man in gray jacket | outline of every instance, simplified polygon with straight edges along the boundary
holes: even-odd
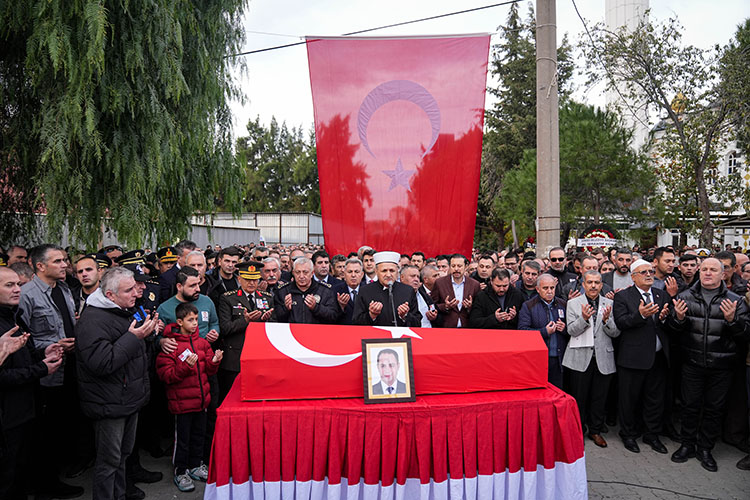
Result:
[[[571,337],[562,362],[563,366],[570,369],[570,392],[576,400],[580,411],[582,425],[588,425],[588,436],[598,446],[606,448],[607,444],[601,434],[605,418],[605,406],[612,375],[616,370],[613,345],[610,339],[618,336],[620,332],[615,324],[612,312],[612,300],[601,295],[602,287],[601,273],[590,269],[583,274],[582,283],[585,293],[568,301],[567,305],[568,333]]]
[[[40,379],[39,431],[36,435],[37,440],[34,446],[34,462],[42,474],[35,483],[38,496],[49,495],[56,498],[73,498],[83,494],[83,488],[62,483],[57,477],[64,463],[72,458],[63,456],[63,450],[76,450],[87,451],[85,444],[73,447],[74,442],[82,440],[81,420],[75,418],[75,413],[70,411],[70,406],[76,404],[75,372],[75,361],[71,359],[74,343],[75,311],[73,297],[65,282],[67,266],[63,250],[56,245],[44,244],[32,249],[30,253],[31,262],[35,273],[31,280],[21,287],[21,297],[18,309],[18,320],[31,334],[35,346],[40,349],[56,343],[63,347],[65,358],[61,369]],[[68,430],[61,437],[60,428]],[[72,457],[80,460],[84,457]]]

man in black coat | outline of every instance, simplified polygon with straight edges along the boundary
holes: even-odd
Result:
[[[510,285],[510,274],[507,270],[495,268],[491,273],[490,286],[481,291],[475,298],[469,318],[469,328],[496,329],[507,329],[512,330],[517,328],[518,320],[517,314],[525,299],[524,295],[514,287]]]
[[[280,286],[274,299],[276,321],[286,323],[333,324],[338,321],[342,313],[331,285],[325,282],[320,282],[313,279],[313,265],[311,259],[300,257],[293,262],[293,281]]]
[[[0,498],[25,498],[27,493],[23,491],[24,480],[28,478],[28,453],[31,447],[32,427],[36,409],[35,400],[35,392],[39,379],[57,370],[61,365],[63,348],[59,343],[51,344],[44,349],[36,349],[32,337],[17,327],[15,318],[21,293],[20,280],[17,274],[7,267],[0,267],[0,340],[10,352],[0,367],[0,413],[2,420],[0,427],[0,442],[5,441],[0,452]]]
[[[712,472],[717,471],[717,464],[710,453],[720,433],[722,415],[732,381],[732,370],[738,357],[738,342],[746,342],[750,337],[750,319],[747,305],[741,296],[730,291],[722,280],[723,263],[715,258],[708,258],[700,265],[700,281],[676,297],[672,320],[676,329],[681,330],[680,341],[683,358],[681,391],[683,402],[681,436],[682,445],[672,456],[672,461],[681,463],[696,455],[696,443],[698,448],[697,456],[704,468]]]
[[[414,288],[396,281],[398,270],[398,263],[400,256],[397,252],[379,252],[374,255],[377,277],[377,281],[361,286],[355,302],[352,323],[363,325],[420,327],[421,319]]]
[[[124,498],[126,493],[126,460],[133,448],[135,441],[138,412],[148,401],[150,393],[145,338],[153,332],[158,320],[158,314],[141,322],[137,321],[133,310],[136,300],[136,283],[131,271],[122,267],[115,267],[105,272],[100,283],[100,287],[87,300],[87,306],[76,325],[76,354],[78,373],[78,385],[81,407],[85,415],[94,421],[96,452],[93,480],[92,499]]]
[[[621,332],[616,361],[619,377],[619,406],[620,434],[625,448],[634,453],[640,452],[636,439],[639,434],[639,420],[637,412],[640,407],[645,430],[642,440],[658,453],[668,453],[658,436],[662,429],[669,358],[669,340],[664,326],[669,310],[669,297],[666,292],[652,287],[655,273],[652,264],[640,258],[631,265],[631,274],[634,285],[615,294],[613,308],[615,323]]]

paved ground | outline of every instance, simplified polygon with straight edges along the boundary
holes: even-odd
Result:
[[[640,442],[641,454],[633,454],[623,447],[614,430],[605,435],[609,443],[608,448],[600,449],[587,439],[585,445],[590,499],[617,499],[673,500],[696,499],[745,500],[750,499],[750,471],[741,471],[735,467],[736,462],[745,455],[734,447],[719,443],[713,452],[720,470],[715,473],[706,472],[695,458],[683,464],[675,464],[665,455],[658,454]],[[172,481],[172,470],[168,458],[155,459],[144,453],[143,463],[148,469],[162,471],[165,477],[161,482],[149,485],[139,485],[147,494],[147,498],[163,500],[169,499],[190,500],[203,498],[204,485],[199,483],[193,493],[179,493]],[[91,484],[91,470],[71,483],[86,487],[86,497],[90,498]],[[670,454],[680,446],[664,437],[664,442]]]

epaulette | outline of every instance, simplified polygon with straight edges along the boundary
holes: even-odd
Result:
[[[285,287],[289,285],[289,282],[288,282],[281,284],[280,280],[279,282],[280,284],[278,285],[277,290]]]
[[[148,283],[154,285],[160,286],[160,283],[157,281],[153,280],[149,279],[151,280],[147,280],[146,283]]]
[[[326,282],[322,281],[318,281],[318,284],[323,285],[330,289],[332,286],[332,285]]]
[[[276,289],[277,287],[277,289],[288,284],[288,282],[285,282],[281,280],[278,280],[277,283]]]
[[[223,293],[222,295],[226,296],[235,295],[237,294],[237,290],[231,290]]]
[[[259,290],[259,292],[261,295],[265,295],[271,297],[272,297],[272,295],[271,293],[267,291]]]

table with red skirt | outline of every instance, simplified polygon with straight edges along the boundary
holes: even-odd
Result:
[[[575,400],[553,386],[528,390],[418,396],[415,402],[366,405],[362,399],[338,399],[247,402],[240,400],[239,378],[218,411],[205,499],[327,499],[510,499],[514,498],[559,499],[587,499],[586,470],[581,425]]]

